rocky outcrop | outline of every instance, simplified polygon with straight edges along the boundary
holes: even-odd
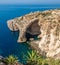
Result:
[[[29,21],[25,19],[26,20],[22,20],[20,23],[17,18],[17,20],[14,20],[16,19],[8,21],[7,24],[8,22],[8,28],[9,26],[10,30],[15,31],[19,30],[20,33],[19,34],[18,42],[25,42],[27,40],[25,36],[26,35],[26,31],[27,32],[33,35],[41,33],[40,32],[39,29],[40,31],[40,26],[38,24],[38,18],[33,18],[35,19],[29,20]],[[34,27],[35,29],[32,28]],[[31,26],[32,24],[33,26]],[[33,25],[33,23],[34,23],[34,24]]]
[[[4,60],[5,58],[2,56],[0,56],[0,65],[6,65],[6,61],[5,63]]]
[[[21,17],[17,18],[14,19],[7,22],[8,24],[8,28],[9,26],[10,30],[15,31],[19,30],[20,31],[19,35],[18,42],[22,42],[26,41],[26,37],[25,36],[26,32],[27,32],[33,35],[35,34],[39,34],[39,36],[37,37],[41,38],[37,43],[35,40],[34,44],[35,42],[34,46],[35,45],[37,44],[37,48],[41,49],[40,50],[39,52],[44,52],[47,57],[52,57],[58,59],[56,58],[60,58],[60,10],[58,9],[54,10],[49,10],[41,12],[37,12],[31,13]],[[37,23],[39,25],[36,26]],[[35,23],[36,21],[36,24]]]

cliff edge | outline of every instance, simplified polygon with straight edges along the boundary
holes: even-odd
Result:
[[[39,34],[38,35],[38,37],[41,38],[38,42],[34,42],[38,45],[38,47],[40,50],[45,52],[47,57],[53,57],[60,58],[60,10],[58,9],[54,9],[56,10],[48,10],[40,12],[38,11],[39,12],[35,12],[28,14],[27,14],[24,16],[19,17],[11,20],[7,21],[8,27],[9,27],[11,31],[15,31],[19,30],[20,33],[19,34],[18,42],[25,42],[26,40],[26,36],[25,36],[27,31],[29,33],[33,35]]]

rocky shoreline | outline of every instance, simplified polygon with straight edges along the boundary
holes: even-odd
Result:
[[[38,38],[42,38],[40,40],[36,41],[33,42],[33,41],[30,43],[28,43],[32,45],[30,46],[33,46],[37,48],[37,51],[39,48],[39,52],[43,54],[44,51],[44,53],[47,57],[51,57],[56,59],[60,59],[60,9],[56,9],[54,10],[50,10],[39,12],[40,11],[36,12],[35,12],[28,14],[27,14],[24,16],[19,17],[8,21],[7,23],[10,30],[13,31],[18,31],[19,29],[19,33],[18,42],[25,42],[27,39],[25,35],[26,35],[26,31],[27,32],[33,35],[34,35],[38,34]],[[33,44],[34,42],[34,46]]]

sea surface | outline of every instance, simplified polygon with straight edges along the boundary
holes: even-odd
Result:
[[[7,24],[7,20],[9,20],[17,17],[22,16],[31,12],[40,11],[48,10],[51,9],[55,9],[60,8],[59,4],[57,7],[57,5],[53,6],[54,5],[50,6],[44,5],[46,6],[38,5],[33,5],[35,6],[30,5],[32,6],[28,5],[0,5],[0,55],[4,56],[4,57],[14,54],[12,55],[17,55],[15,56],[19,57],[20,62],[24,62],[23,55],[24,55],[28,52],[26,51],[30,51],[30,50],[27,44],[23,43],[17,43],[18,36],[19,34],[18,33],[20,32],[11,32],[8,27]]]

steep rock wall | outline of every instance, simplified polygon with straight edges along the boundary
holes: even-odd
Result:
[[[21,17],[13,19],[14,20],[10,20],[6,23],[8,23],[8,28],[9,26],[10,30],[15,31],[19,30],[20,31],[19,35],[18,42],[25,42],[26,40],[25,34],[27,30],[27,29],[33,22],[37,21],[37,23],[40,27],[40,30],[38,30],[42,33],[37,37],[41,38],[38,42],[34,42],[38,45],[38,48],[43,52],[44,51],[45,52],[47,57],[49,57],[60,58],[60,10],[58,9],[54,10],[49,10],[41,12],[37,12],[31,13]],[[34,29],[33,27],[32,29]]]

